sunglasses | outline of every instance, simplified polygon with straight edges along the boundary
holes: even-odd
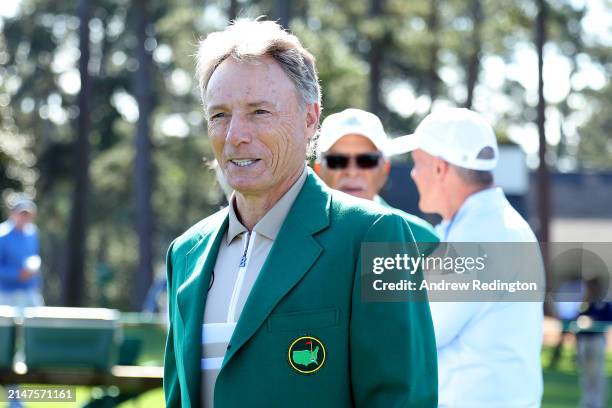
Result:
[[[351,159],[354,159],[357,167],[361,169],[371,169],[377,167],[381,158],[381,153],[363,153],[353,156],[341,154],[328,154],[324,156],[325,163],[328,168],[334,170],[339,170],[347,168]]]

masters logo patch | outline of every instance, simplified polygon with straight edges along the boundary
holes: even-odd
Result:
[[[315,372],[323,366],[326,358],[326,351],[324,345],[319,339],[309,336],[302,336],[293,341],[289,347],[288,352],[288,361],[292,368],[298,372],[304,374],[310,374]]]

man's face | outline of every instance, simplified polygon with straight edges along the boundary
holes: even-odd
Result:
[[[11,218],[15,225],[17,229],[23,229],[28,223],[32,222],[35,217],[35,213],[28,211],[15,211],[11,213]]]
[[[208,117],[208,133],[215,156],[230,186],[243,195],[253,195],[270,194],[287,189],[303,167],[308,143],[314,134],[318,123],[319,107],[315,103],[302,108],[295,86],[275,60],[266,56],[251,62],[241,62],[230,57],[221,63],[210,78],[206,92],[206,110]]]
[[[414,165],[411,171],[411,176],[417,187],[419,194],[419,207],[421,211],[428,213],[434,213],[438,210],[437,206],[440,202],[438,197],[440,180],[436,171],[436,158],[420,149],[418,149],[412,152],[412,157]]]
[[[350,134],[342,137],[323,155],[322,162],[315,165],[315,169],[319,175],[329,187],[361,198],[372,200],[386,182],[390,167],[389,161],[383,158],[381,154],[370,140],[362,135],[354,134]],[[347,167],[342,168],[330,168],[325,157],[330,155],[335,156],[345,156],[349,158]],[[378,164],[370,168],[364,168],[359,166],[356,159],[360,155],[369,155],[379,155]]]

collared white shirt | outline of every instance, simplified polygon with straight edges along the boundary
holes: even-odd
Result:
[[[542,302],[432,302],[430,306],[435,330],[438,353],[439,388],[439,408],[531,408],[540,406],[542,394],[541,352],[543,313]],[[538,242],[528,224],[509,203],[500,188],[490,188],[470,195],[452,219],[443,222],[436,228],[443,242]]]

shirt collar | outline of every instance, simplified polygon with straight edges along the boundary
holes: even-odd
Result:
[[[8,235],[8,234],[12,232],[14,228],[14,224],[12,220],[8,219],[0,224],[0,236]]]
[[[30,224],[26,224],[23,229],[24,230],[19,230],[16,226],[15,222],[10,218],[9,218],[1,225],[9,232],[15,231],[20,232],[25,232],[27,228]]]
[[[253,229],[257,234],[262,235],[271,240],[275,240],[286,217],[289,211],[305,182],[308,173],[304,167],[303,171],[299,177],[289,189],[274,205],[255,226]],[[231,243],[234,238],[244,232],[248,232],[248,230],[239,220],[234,207],[235,203],[235,195],[232,195],[229,207],[229,223],[227,237],[227,244]]]
[[[229,203],[229,223],[227,233],[227,244],[230,244],[233,240],[235,238],[239,235],[244,232],[248,232],[247,228],[239,221],[236,211],[234,207],[235,198],[233,193]]]
[[[464,213],[483,206],[484,205],[489,206],[494,203],[498,203],[500,199],[505,197],[503,191],[500,187],[490,187],[474,193],[467,197],[463,204],[457,213]]]
[[[470,214],[479,211],[484,206],[488,206],[495,205],[503,199],[505,199],[505,195],[500,187],[490,187],[474,193],[468,196],[459,209],[450,220],[443,220],[436,228],[436,232],[445,239],[448,237],[451,227],[456,224],[459,219],[463,218],[466,214]]]

